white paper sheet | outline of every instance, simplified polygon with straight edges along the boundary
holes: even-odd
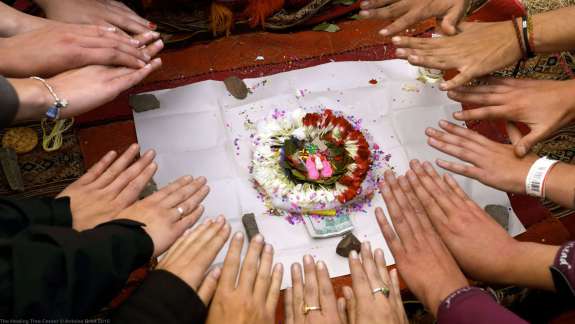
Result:
[[[206,81],[173,89],[152,92],[160,101],[161,109],[134,114],[138,140],[142,150],[156,149],[159,168],[154,180],[162,187],[182,175],[207,176],[211,192],[204,204],[206,211],[203,217],[214,217],[220,214],[226,215],[234,231],[243,231],[241,216],[246,213],[255,213],[260,231],[275,248],[275,261],[283,263],[286,271],[293,262],[301,262],[304,253],[326,262],[332,277],[350,274],[346,259],[335,254],[335,247],[341,238],[313,239],[308,235],[303,224],[292,225],[280,217],[264,216],[265,208],[257,197],[249,178],[248,168],[251,157],[250,135],[256,122],[276,109],[289,111],[299,108],[307,110],[327,107],[362,119],[363,127],[368,129],[379,146],[391,155],[391,163],[401,175],[408,169],[408,159],[434,160],[439,157],[449,160],[454,160],[426,145],[425,127],[436,126],[440,119],[452,120],[451,113],[462,108],[435,87],[416,81],[418,70],[400,59],[377,62],[339,62],[258,78],[244,80],[252,92],[245,100],[236,100],[226,90],[222,81]],[[467,193],[481,205],[498,204],[510,207],[510,233],[515,236],[525,230],[513,212],[506,194],[466,178],[455,176]],[[382,198],[376,195],[367,213],[356,213],[351,215],[355,227],[354,234],[362,241],[371,240],[372,246],[384,248],[388,264],[394,264],[393,258],[378,228],[374,215],[375,206],[385,206]],[[289,270],[285,272],[282,288],[290,286]],[[225,250],[218,257],[217,262],[222,262]]]

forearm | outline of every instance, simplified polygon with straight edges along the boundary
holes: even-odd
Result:
[[[547,198],[560,205],[569,208],[575,207],[575,166],[565,163],[559,162],[550,170],[545,181],[545,185],[544,189],[546,198]]]
[[[0,3],[0,17],[3,17],[0,20],[0,37],[10,37],[36,28],[46,23],[46,19],[41,18],[29,15],[21,12],[1,2]]]
[[[575,20],[571,18],[575,17],[575,7],[568,7],[547,12],[533,16],[533,39],[534,51],[537,53],[551,53],[575,49]]]

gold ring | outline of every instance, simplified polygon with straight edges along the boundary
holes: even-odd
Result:
[[[390,293],[390,289],[387,287],[386,286],[382,287],[376,288],[372,290],[372,294],[382,293],[386,298],[389,298]]]
[[[305,306],[303,311],[304,315],[307,315],[309,312],[314,311],[320,311],[321,309],[321,307],[319,306],[307,306],[307,305]]]

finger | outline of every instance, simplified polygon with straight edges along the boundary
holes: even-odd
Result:
[[[466,92],[448,91],[448,97],[456,101],[464,103],[473,104],[484,106],[493,106],[504,105],[506,102],[506,95],[497,93],[480,93]]]
[[[159,202],[160,206],[167,208],[175,208],[191,197],[202,189],[206,186],[207,180],[205,177],[199,177],[194,179],[188,184],[187,181],[177,182],[183,184],[174,190],[161,201]],[[193,210],[193,209],[184,210],[184,214]]]
[[[433,167],[432,164],[427,161],[425,161],[422,166],[428,176],[432,179],[436,186],[440,188],[444,192],[448,194],[446,198],[450,200],[454,205],[459,207],[463,207],[463,201],[457,195],[453,195],[453,193],[450,188],[447,184],[436,171]]]
[[[304,299],[304,285],[302,271],[301,267],[299,263],[294,263],[291,267],[292,289],[293,294],[292,313],[294,314],[295,322],[298,323],[303,323],[304,313],[303,315]]]
[[[363,300],[371,300],[372,297],[371,292],[371,288],[367,276],[364,271],[356,251],[352,250],[350,253],[348,260],[352,278],[352,285],[354,294],[360,304]]]
[[[123,75],[113,79],[110,82],[110,87],[112,90],[114,97],[144,80],[149,74],[161,67],[162,63],[161,58],[154,58],[151,62],[147,64],[142,68],[137,70],[133,70]]]
[[[393,301],[398,309],[398,314],[399,318],[405,317],[405,313],[402,300],[401,298],[400,285],[397,269],[392,269],[390,273],[392,287],[391,288],[393,292],[392,296],[393,300]]]
[[[477,167],[472,165],[453,162],[440,159],[436,159],[436,164],[443,169],[472,179],[480,179],[483,177],[484,171]]]
[[[445,213],[449,217],[451,213],[456,207],[453,201],[448,197],[448,193],[445,191],[443,186],[434,181],[434,180],[423,167],[421,163],[417,160],[410,161],[410,167],[416,174],[418,179],[421,183],[423,187],[433,198]]]
[[[513,122],[509,121],[507,121],[505,125],[506,125],[506,129],[510,142],[514,145],[516,145],[523,136],[523,135]]]
[[[452,66],[448,64],[442,58],[435,55],[418,55],[415,51],[406,57],[410,64],[423,67],[442,70],[446,70],[452,68]]]
[[[361,18],[368,18],[373,19],[390,20],[395,19],[405,14],[409,8],[405,4],[405,3],[401,1],[397,1],[388,5],[384,7],[380,7],[376,9],[360,10],[359,14]]]
[[[101,176],[117,157],[117,152],[113,151],[110,151],[89,169],[83,176],[78,179],[78,183],[85,185],[91,183]]]
[[[441,41],[440,39],[426,38],[413,37],[401,36],[395,36],[392,38],[392,42],[397,48],[408,49],[429,49],[436,48],[440,47]]]
[[[463,190],[455,180],[452,176],[447,173],[444,176],[445,181],[452,191],[459,197],[463,200],[465,201],[470,200],[466,193]]]
[[[150,61],[151,57],[147,53],[142,51],[136,47],[132,44],[110,39],[94,37],[83,37],[79,44],[82,48],[89,49],[98,49],[103,48],[115,50],[122,53],[130,55],[139,60],[146,62]],[[106,61],[102,61],[98,62],[90,62],[95,64],[100,63],[106,63]],[[144,65],[139,65],[137,66],[131,66],[129,67],[139,68]]]
[[[379,288],[389,287],[389,281],[384,281],[380,274],[380,272],[376,265],[371,248],[370,243],[368,242],[363,242],[361,250],[361,257],[363,269],[365,274],[366,274],[369,286],[369,291],[373,292],[374,289]],[[379,294],[374,295],[372,293],[373,297],[375,298],[386,297]]]
[[[321,307],[321,312],[325,315],[334,314],[338,311],[337,308],[337,301],[330,278],[329,272],[326,265],[323,261],[318,261],[316,265],[316,271],[318,280],[319,290],[319,300]]]
[[[245,292],[249,292],[251,296],[254,288],[254,285],[258,270],[257,265],[258,267],[259,257],[262,251],[264,243],[264,239],[261,234],[257,234],[257,235],[253,237],[249,245],[247,253],[242,265],[239,281],[239,289],[241,289]]]
[[[378,224],[387,243],[393,255],[397,258],[405,253],[404,248],[402,243],[393,230],[389,224],[384,214],[382,209],[378,207],[375,211],[376,217]]]
[[[149,44],[159,39],[160,37],[160,33],[153,31],[147,31],[147,32],[140,34],[134,36],[134,39],[138,41],[138,43],[144,46]]]
[[[211,271],[208,274],[205,278],[198,290],[198,295],[201,300],[206,307],[210,302],[216,290],[219,278],[221,274],[221,268],[216,268]]]
[[[473,73],[467,70],[463,70],[458,74],[456,76],[449,80],[443,82],[439,85],[440,90],[446,91],[451,90],[459,86],[462,86],[467,83],[471,81],[476,75]]]
[[[435,200],[428,192],[421,183],[421,182],[417,174],[410,169],[406,174],[411,186],[414,190],[415,194],[422,205],[425,209],[428,216],[430,220],[436,229],[441,232],[443,229],[447,220],[447,216]]]
[[[387,266],[384,253],[382,249],[379,248],[375,250],[374,257],[374,261],[376,269],[376,270],[379,274],[379,276],[383,282],[383,284],[391,289],[393,288],[390,286],[391,280],[390,276],[387,269]]]
[[[210,227],[208,231],[198,238],[199,240],[203,240],[203,243],[191,246],[188,250],[185,257],[191,261],[190,264],[194,269],[190,269],[190,281],[196,283],[200,283],[205,272],[214,261],[216,257],[223,247],[229,236],[231,231],[229,223],[223,224],[223,220],[219,225],[217,220]],[[204,239],[208,237],[208,241]]]
[[[267,296],[266,301],[266,306],[270,313],[274,312],[277,306],[279,300],[282,280],[283,276],[283,266],[280,262],[274,266],[272,276],[271,282]],[[287,307],[286,310],[287,312]]]
[[[170,248],[160,262],[161,265],[163,263],[167,265],[172,261],[176,261],[181,259],[186,252],[186,248],[189,244],[189,242],[193,242],[205,231],[206,231],[213,222],[211,219],[207,219],[201,224],[195,228],[191,231],[180,237]]]
[[[137,200],[139,196],[150,181],[154,175],[157,170],[157,164],[154,162],[152,162],[133,179],[118,195],[115,200],[119,205],[120,207],[124,208],[132,204]]]
[[[162,188],[158,191],[154,193],[146,199],[156,204],[160,204],[172,194],[178,190],[182,187],[189,184],[193,181],[193,177],[189,176],[184,176],[179,178],[175,181]]]
[[[95,48],[85,49],[81,48],[82,65],[93,65],[116,66],[120,66],[135,69],[141,69],[146,66],[146,62],[133,55],[111,48]]]
[[[155,151],[149,150],[134,163],[126,169],[120,173],[118,177],[111,183],[107,186],[106,186],[114,196],[118,195],[121,191],[125,189],[131,181],[138,177],[153,161],[155,157]]]
[[[260,258],[259,269],[257,270],[257,274],[253,291],[256,299],[263,302],[266,300],[269,289],[271,283],[271,279],[272,275],[271,271],[273,260],[273,255],[274,253],[272,245],[268,244],[265,244]]]
[[[421,231],[421,225],[418,219],[415,217],[414,212],[407,198],[394,175],[392,171],[389,170],[384,173],[385,181],[385,185],[389,187],[392,193],[399,208],[403,213],[404,218],[411,231],[415,238],[417,238],[417,236]],[[392,215],[392,220],[394,220],[393,217]]]
[[[410,205],[420,222],[423,228],[426,228],[432,226],[425,211],[425,209],[415,194],[414,190],[409,182],[406,177],[399,177],[398,181],[402,190],[406,196],[408,201]]]
[[[345,298],[341,297],[337,299],[337,304],[338,314],[341,323],[349,323],[346,308],[346,303]]]
[[[438,124],[442,129],[451,134],[463,137],[470,140],[483,145],[483,146],[492,145],[495,143],[484,136],[474,131],[464,127],[459,126],[445,120],[440,120]]]
[[[352,289],[348,286],[344,286],[342,289],[346,304],[346,310],[348,315],[348,319],[350,320],[349,324],[356,324],[357,322],[357,313],[356,309],[357,305],[357,301],[354,294]]]
[[[119,29],[110,24],[105,23],[98,25],[74,25],[74,31],[75,33],[90,37],[102,38],[116,41],[124,43],[129,45],[133,47],[137,47],[141,45],[139,41],[135,39],[124,33],[119,33]]]
[[[380,35],[385,36],[394,35],[407,29],[411,26],[417,23],[422,20],[423,16],[421,11],[417,9],[412,9],[406,12],[405,13],[405,8],[397,9],[397,12],[401,12],[403,9],[404,13],[397,19],[391,24],[386,27],[379,32]]]
[[[99,189],[103,188],[107,186],[115,180],[121,173],[125,171],[128,166],[132,163],[138,154],[140,148],[138,144],[132,144],[119,158],[114,161],[112,165],[107,168],[94,182],[94,186]]]
[[[144,33],[150,30],[148,24],[144,24],[140,23],[137,19],[135,20],[129,17],[120,11],[117,11],[110,13],[106,19],[108,22],[129,33],[134,34],[139,34]]]
[[[164,48],[164,44],[162,40],[160,38],[153,43],[152,44],[147,46],[142,50],[148,58],[149,57],[154,57]]]
[[[513,119],[517,116],[511,116],[509,111],[506,106],[488,106],[484,107],[465,110],[453,113],[455,119],[463,121],[476,120],[482,120],[505,119]]]
[[[464,1],[460,2],[456,2],[454,6],[448,10],[446,15],[443,18],[441,22],[441,29],[448,35],[453,35],[457,34],[457,27],[460,22],[463,18],[465,14],[465,8],[463,7]]]
[[[360,4],[360,8],[364,10],[371,9],[376,9],[386,6],[401,0],[365,0],[367,1],[362,1]]]
[[[305,305],[313,307],[316,306],[320,306],[318,281],[317,276],[315,263],[313,257],[309,255],[305,255],[303,259],[305,279],[304,290],[304,299]]]
[[[284,314],[285,324],[294,324],[295,322],[294,310],[293,301],[293,295],[292,288],[288,288],[285,290],[284,297]]]
[[[535,145],[545,139],[545,135],[537,131],[532,129],[528,134],[524,136],[518,141],[514,143],[515,147],[515,154],[519,157],[524,157],[531,149]]]
[[[204,206],[199,205],[195,210],[181,218],[180,219],[180,220],[175,223],[174,230],[175,230],[180,233],[183,233],[194,225],[200,218],[203,214],[205,210]],[[175,212],[179,214],[177,211]]]
[[[388,184],[383,184],[381,189],[383,198],[386,204],[391,220],[393,223],[395,230],[401,241],[404,248],[408,249],[412,247],[414,243],[413,232],[409,224],[404,215],[404,212],[397,201],[395,196]]]
[[[236,285],[236,280],[239,270],[240,263],[241,259],[241,251],[243,246],[244,236],[243,232],[238,232],[234,234],[229,246],[228,252],[224,260],[224,264],[221,274],[219,287],[228,291],[234,290]]]
[[[115,7],[129,15],[129,18],[136,21],[142,25],[146,26],[150,29],[155,29],[155,24],[154,24],[140,16],[133,10],[127,6],[123,3],[118,1],[110,1],[110,4]]]

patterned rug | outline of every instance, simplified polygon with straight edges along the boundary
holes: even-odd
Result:
[[[60,192],[69,184],[74,181],[84,173],[84,167],[82,155],[77,138],[73,131],[69,131],[64,134],[62,148],[54,152],[44,152],[40,142],[33,151],[18,156],[18,162],[21,171],[25,189],[24,192],[18,192],[11,190],[2,169],[0,167],[0,195],[10,197],[24,198],[42,196],[53,196]],[[39,140],[41,139],[42,131],[39,124],[26,125],[37,132]],[[4,131],[0,131],[0,138],[4,135]]]

